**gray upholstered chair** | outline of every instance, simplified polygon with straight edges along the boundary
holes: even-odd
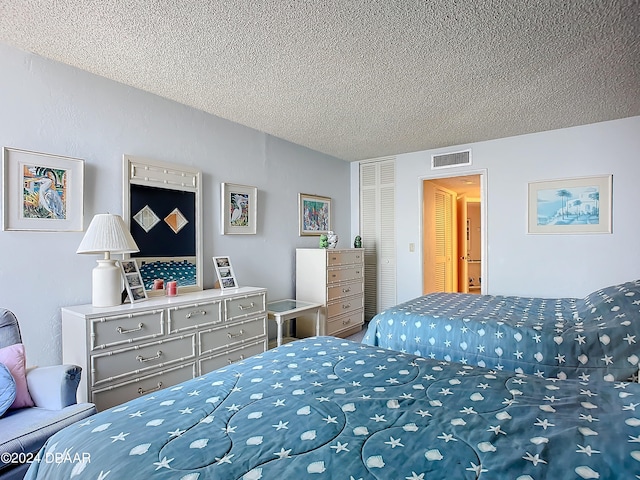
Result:
[[[49,437],[61,429],[96,412],[95,406],[89,403],[77,404],[76,394],[82,368],[74,365],[56,365],[45,367],[39,367],[28,370],[26,376],[29,392],[35,404],[35,407],[8,410],[0,419],[0,454],[18,454],[12,456],[0,455],[0,480],[22,479],[29,465],[28,463],[7,462],[4,460],[19,460],[35,455]],[[5,309],[0,309],[0,348],[2,348],[22,342],[18,321],[13,313]]]

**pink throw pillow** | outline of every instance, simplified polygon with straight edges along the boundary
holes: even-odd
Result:
[[[16,385],[16,396],[14,401],[10,408],[11,409],[35,406],[28,390],[26,378],[26,360],[24,346],[23,344],[15,344],[7,347],[0,348],[0,363],[6,365],[14,378]]]

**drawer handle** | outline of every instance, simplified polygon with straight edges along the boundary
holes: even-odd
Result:
[[[186,317],[188,319],[195,315],[206,315],[207,312],[203,310],[195,310],[197,311],[192,311],[187,314]]]
[[[244,335],[244,331],[242,329],[238,332],[240,333],[233,334],[231,333],[227,333],[228,338],[230,339],[242,336]]]
[[[160,390],[162,387],[162,382],[158,382],[156,387],[155,387],[145,390],[141,388],[138,388],[138,393],[139,395],[143,395],[150,392]]]
[[[229,365],[236,363],[245,359],[244,355],[240,355],[240,358],[239,358],[235,360],[229,359],[227,360]]]
[[[250,309],[255,307],[255,303],[253,302],[251,302],[248,306],[240,304],[238,307],[240,311],[241,310]]]
[[[158,359],[162,356],[162,353],[159,349],[154,357],[152,357],[144,358],[144,357],[140,355],[136,356],[136,360],[137,360],[142,363]]]
[[[343,325],[347,325],[347,324],[351,323],[351,319],[347,319],[349,320],[343,320]]]
[[[343,293],[347,293],[351,291],[351,288],[349,287],[347,288],[343,288],[342,291]]]
[[[142,329],[144,326],[145,325],[141,322],[140,321],[137,328],[129,329],[125,329],[121,327],[117,327],[117,332],[121,334],[126,334],[142,330]]]
[[[331,278],[335,278],[337,276],[334,272],[331,276],[333,277]]]
[[[342,308],[345,309],[351,308],[351,305],[349,304],[344,304],[343,303]]]

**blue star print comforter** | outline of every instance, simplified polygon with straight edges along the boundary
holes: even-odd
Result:
[[[381,479],[507,479],[530,480],[639,478],[640,472],[640,385],[621,382],[603,382],[587,375],[581,380],[546,379],[433,360],[329,337],[315,337],[290,343],[237,364],[115,407],[69,427],[52,436],[28,472],[26,479],[122,479],[126,478],[195,480],[214,479],[329,479],[334,480]]]
[[[583,299],[569,298],[552,299],[442,293],[429,294],[398,305],[379,314],[371,320],[363,343],[433,358],[532,374],[542,377],[577,378],[582,375],[592,375],[608,381],[637,379],[640,356],[640,279],[595,291]]]

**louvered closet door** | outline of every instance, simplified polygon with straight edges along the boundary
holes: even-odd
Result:
[[[396,251],[395,228],[395,159],[386,159],[380,161],[361,163],[360,168],[360,229],[365,255],[365,320],[370,320],[375,314],[396,304]]]

